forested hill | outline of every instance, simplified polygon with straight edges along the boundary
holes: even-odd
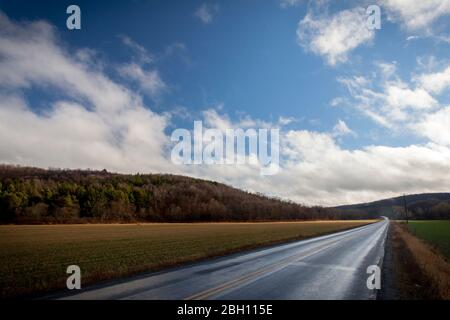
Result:
[[[5,165],[0,165],[0,223],[46,223],[99,222],[152,221],[180,222],[203,221],[238,221],[331,219],[338,218],[334,213],[319,207],[308,207],[293,203],[246,192],[215,182],[174,175],[148,174],[125,175],[110,173],[105,171],[43,169]],[[339,218],[361,218],[359,214],[339,215]]]
[[[409,219],[450,219],[450,193],[424,193],[422,194],[415,194],[380,200],[373,202],[341,206],[332,208],[339,212],[366,214],[373,217],[383,215],[397,219],[405,219],[405,203]]]

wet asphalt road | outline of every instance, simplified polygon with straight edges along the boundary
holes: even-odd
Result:
[[[257,299],[376,299],[376,291],[367,289],[366,282],[369,275],[366,271],[369,265],[381,265],[384,252],[384,242],[389,222],[385,220],[367,226],[319,237],[236,254],[163,271],[82,289],[75,294],[49,298],[76,299]]]

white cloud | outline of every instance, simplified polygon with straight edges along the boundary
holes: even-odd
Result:
[[[128,47],[133,51],[140,63],[149,63],[154,62],[155,59],[154,59],[153,55],[148,52],[143,46],[134,41],[129,37],[125,35],[120,35],[119,38],[121,39],[122,43]]]
[[[406,82],[402,81],[397,74],[396,65],[382,62],[377,62],[378,72],[375,72],[369,79],[361,76],[345,77],[338,78],[338,81],[347,87],[350,95],[353,99],[353,105],[359,110],[380,125],[389,128],[407,127],[411,123],[419,121],[430,112],[434,111],[439,108],[440,104],[438,100],[432,95],[431,84],[435,81],[428,81],[426,77],[418,76],[411,77],[410,81]],[[428,82],[429,86],[423,84]],[[439,75],[435,78],[441,78]]]
[[[281,152],[282,160],[280,173],[276,175],[256,178],[257,168],[249,166],[228,166],[192,167],[192,175],[218,180],[244,189],[274,195],[304,203],[313,204],[331,205],[375,200],[385,197],[397,196],[403,193],[415,193],[447,190],[450,186],[450,148],[437,144],[414,145],[403,147],[369,146],[360,149],[350,150],[341,148],[336,142],[334,132],[325,133],[303,130],[290,130],[281,134],[280,141],[282,145]],[[236,127],[237,123],[232,122],[228,116],[216,114],[216,123],[226,123],[226,127]],[[279,186],[290,186],[285,188]]]
[[[294,199],[308,203],[334,204],[339,203],[352,203],[360,201],[367,201],[407,193],[446,190],[450,187],[450,182],[446,181],[450,175],[450,149],[433,144],[421,146],[395,147],[371,146],[351,151],[340,148],[328,134],[305,131],[289,131],[286,136],[289,153],[294,155],[284,165],[283,170],[279,177],[274,177],[280,185],[288,185],[290,193]]]
[[[409,36],[405,39],[408,41],[411,41],[416,40],[420,38],[419,36]]]
[[[428,138],[432,141],[440,145],[450,146],[450,106],[449,106],[434,113],[426,115],[423,120],[410,126],[420,135],[424,136]]]
[[[428,92],[421,88],[417,88],[413,89],[396,84],[390,84],[386,86],[386,101],[389,105],[391,107],[395,109],[402,109],[406,108],[419,109],[430,109],[436,106],[437,102]]]
[[[119,35],[120,38],[123,44],[130,48],[133,52],[134,62],[123,64],[117,67],[117,70],[122,77],[133,82],[138,84],[139,88],[147,95],[153,97],[159,96],[167,87],[165,83],[161,78],[158,71],[155,69],[150,69],[148,65],[154,63],[155,63],[155,57],[148,52],[143,46],[133,40],[129,37],[124,35]],[[183,45],[177,43],[168,47],[168,54],[170,54],[177,48]]]
[[[292,117],[286,117],[280,116],[278,120],[278,123],[282,126],[284,126],[292,123],[298,120]]]
[[[354,136],[356,135],[354,131],[350,129],[347,125],[343,120],[339,119],[336,125],[334,126],[333,131],[332,133],[333,137],[339,137],[348,135],[352,135]]]
[[[386,79],[396,78],[397,67],[396,62],[389,63],[387,62],[379,61],[375,63],[381,73],[382,76]]]
[[[337,97],[333,98],[330,102],[330,106],[335,107],[339,106],[345,103],[346,102],[345,98],[341,97]]]
[[[124,172],[130,172],[140,170],[167,170],[167,162],[164,157],[164,149],[168,140],[163,131],[170,119],[154,113],[142,104],[142,98],[123,86],[113,81],[100,71],[83,62],[76,59],[57,44],[53,28],[45,22],[21,23],[12,22],[5,15],[0,14],[0,85],[2,89],[0,93],[0,161],[5,162],[46,167],[51,166],[79,168],[107,168]],[[64,97],[48,104],[46,111],[38,114],[33,111],[34,107],[27,104],[21,92],[22,88],[38,88],[58,93]]]
[[[205,124],[205,125],[211,128],[216,128],[222,131],[224,131],[227,129],[235,128],[231,121],[227,115],[222,116],[214,109],[208,109],[203,112],[203,116]],[[220,106],[216,108],[221,108]]]
[[[151,96],[156,96],[166,89],[166,85],[160,76],[157,70],[153,70],[145,71],[140,65],[133,63],[129,63],[131,64],[126,64],[119,67],[118,70],[121,75],[122,76],[138,83],[141,89],[145,92]]]
[[[417,60],[419,69],[425,69],[425,73],[412,75],[408,82],[403,82],[398,76],[395,69],[390,67],[385,63],[378,63],[381,77],[375,76],[369,79],[359,77],[347,78],[340,78],[340,82],[346,85],[353,100],[353,105],[381,126],[406,134],[415,135],[434,144],[434,149],[438,150],[439,145],[444,151],[450,144],[450,107],[444,103],[446,96],[442,94],[450,87],[450,67],[438,65],[432,56],[424,62],[422,58]],[[438,70],[430,73],[430,69]],[[441,96],[444,100],[440,101]]]
[[[450,66],[443,70],[439,72],[431,73],[424,74],[417,76],[415,80],[425,89],[430,92],[436,94],[440,94],[446,89],[450,87]]]
[[[194,14],[195,16],[201,20],[204,24],[208,24],[212,22],[215,16],[215,15],[218,11],[218,5],[209,3],[202,3],[197,9]]]
[[[421,30],[430,31],[432,24],[440,18],[450,14],[450,0],[428,0],[424,1],[408,0],[381,0],[380,2],[387,11],[389,19],[396,22],[400,22],[408,31]]]
[[[224,131],[227,129],[235,129],[240,128],[244,129],[251,128],[263,128],[267,129],[272,128],[277,128],[285,126],[297,120],[291,117],[279,117],[277,121],[273,122],[270,122],[252,118],[249,114],[241,114],[237,121],[232,121],[227,114],[220,114],[216,111],[223,108],[223,104],[219,104],[214,107],[204,110],[202,114],[204,122],[207,127],[214,128]]]
[[[300,45],[306,49],[314,53],[324,57],[328,64],[333,66],[347,61],[349,52],[364,44],[370,43],[374,37],[374,31],[369,29],[366,24],[366,11],[362,8],[353,8],[355,9],[344,10],[339,12],[332,16],[314,16],[310,11],[299,23],[297,30],[297,35]]]

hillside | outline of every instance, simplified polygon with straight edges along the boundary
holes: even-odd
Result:
[[[377,217],[381,214],[393,218],[403,219],[405,217],[404,202],[406,202],[408,213],[408,218],[413,219],[450,219],[450,193],[425,193],[421,194],[416,194],[403,196],[380,200],[374,202],[340,206],[331,208],[339,212],[366,214],[372,217]]]
[[[126,175],[111,173],[105,171],[45,169],[4,165],[0,165],[0,222],[5,223],[64,223],[87,222],[121,222],[132,221],[165,222],[220,221],[255,221],[333,219],[338,218],[343,219],[362,218],[366,216],[353,213],[336,216],[334,212],[318,207],[308,207],[294,203],[247,192],[219,183],[182,176],[159,174],[146,174]]]

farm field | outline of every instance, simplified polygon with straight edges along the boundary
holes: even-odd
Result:
[[[413,234],[429,243],[430,244],[435,247],[443,254],[448,258],[450,258],[450,220],[428,220],[426,221],[408,221],[409,229]]]
[[[306,238],[355,227],[374,222],[374,220],[362,221],[333,221],[242,223],[140,224],[98,224],[76,225],[0,225],[0,297],[9,297],[34,294],[64,288],[67,276],[66,269],[69,265],[77,265],[81,268],[82,286],[94,282],[158,269],[204,258],[221,255],[241,250],[290,240]]]

